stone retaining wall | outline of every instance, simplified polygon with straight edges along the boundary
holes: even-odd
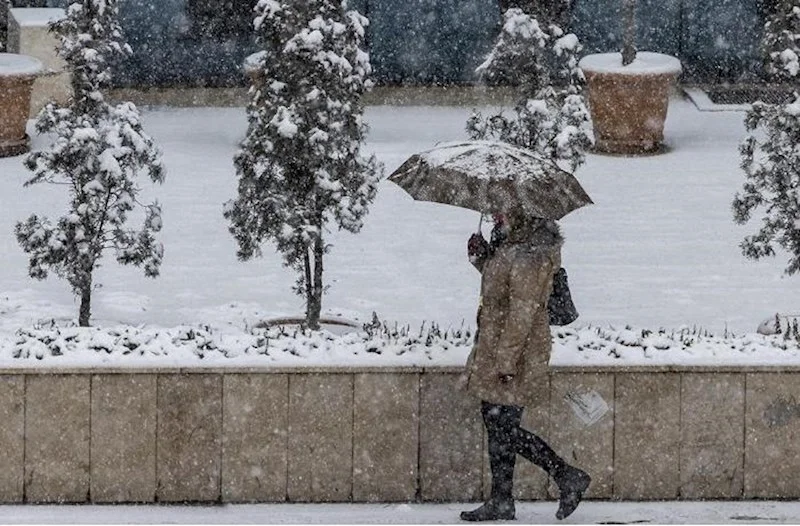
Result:
[[[489,476],[479,404],[458,389],[459,370],[442,368],[357,369],[68,371],[0,370],[0,502],[330,502],[475,501],[488,492]],[[737,369],[623,370],[606,369],[554,369],[550,381],[550,399],[526,410],[524,425],[546,437],[560,454],[590,472],[594,479],[588,499],[687,499],[800,498],[800,403],[800,372]],[[555,494],[540,470],[521,459],[518,463],[517,493],[524,499],[552,498]],[[570,405],[566,394],[595,392],[609,408],[597,421],[587,424]]]

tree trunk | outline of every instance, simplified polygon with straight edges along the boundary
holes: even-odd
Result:
[[[89,284],[85,285],[81,292],[81,301],[79,311],[79,327],[89,327],[89,324],[91,312],[91,280]]]
[[[623,0],[623,34],[622,63],[624,67],[630,64],[636,59],[635,34],[636,30],[635,19],[635,0]]]
[[[324,244],[320,231],[320,235],[316,240],[313,248],[314,252],[313,284],[311,286],[311,297],[307,307],[307,321],[308,327],[312,330],[319,330],[320,327],[319,322],[321,316],[321,312],[323,289],[323,266]]]
[[[306,246],[304,256],[304,279],[306,303],[306,310],[305,321],[307,326],[310,326],[311,318],[311,307],[313,303],[313,286],[312,271],[310,253],[310,248]]]

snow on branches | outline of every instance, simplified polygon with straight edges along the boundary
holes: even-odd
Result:
[[[73,0],[66,9],[66,17],[51,24],[51,29],[58,37],[57,53],[67,63],[71,78],[76,107],[84,109],[83,105],[103,104],[102,90],[108,87],[111,79],[110,63],[116,58],[124,58],[132,53],[130,46],[124,41],[118,19],[117,0]]]
[[[790,275],[800,271],[800,172],[800,150],[796,147],[800,141],[800,96],[795,92],[795,101],[788,104],[780,105],[755,102],[745,115],[745,127],[749,133],[740,146],[741,166],[746,178],[741,192],[736,194],[732,204],[734,221],[739,224],[748,223],[757,209],[763,209],[760,228],[755,234],[745,237],[740,246],[745,257],[756,260],[775,255],[776,246],[788,252],[789,258],[785,272]],[[795,0],[781,0],[765,26],[764,47],[767,53],[768,65],[767,70],[774,80],[795,80],[800,72],[798,61],[800,34],[800,8]]]
[[[249,129],[234,160],[239,181],[237,198],[225,204],[224,216],[230,221],[230,231],[238,243],[238,256],[244,261],[260,254],[260,244],[272,241],[284,258],[284,263],[298,272],[296,291],[307,298],[306,322],[315,329],[321,309],[323,256],[329,249],[323,238],[328,223],[354,233],[359,231],[368,206],[374,199],[381,169],[374,156],[364,157],[360,150],[366,134],[361,97],[371,87],[369,55],[361,49],[368,20],[355,11],[347,10],[346,1],[316,0],[297,2],[286,0],[261,0],[256,4],[254,25],[257,40],[264,50],[257,61],[258,79],[250,91],[251,99],[248,109]]]
[[[114,106],[107,103],[101,93],[111,79],[109,62],[131,52],[122,39],[117,18],[116,0],[76,0],[67,8],[67,17],[51,26],[59,39],[58,53],[65,60],[72,79],[74,95],[66,107],[48,104],[36,118],[36,131],[41,134],[53,134],[55,138],[49,149],[30,153],[23,162],[34,174],[26,184],[49,183],[61,185],[69,192],[69,206],[64,215],[54,221],[35,214],[15,226],[16,238],[29,257],[29,274],[36,279],[45,279],[50,271],[67,280],[81,300],[79,322],[83,327],[89,324],[93,273],[106,249],[114,250],[118,263],[142,266],[147,276],[157,277],[164,249],[154,236],[161,230],[161,209],[157,203],[144,206],[144,222],[141,229],[127,228],[129,213],[136,209],[139,190],[136,181],[139,172],[146,171],[153,182],[163,182],[164,174],[159,151],[143,129],[139,113],[132,103],[124,103]]]
[[[504,141],[528,149],[572,171],[585,161],[585,150],[594,143],[589,113],[582,93],[583,75],[578,66],[578,55],[582,48],[575,34],[566,34],[556,25],[542,30],[537,20],[516,7],[505,11],[502,30],[493,49],[476,71],[485,82],[517,85],[519,98],[510,117],[504,111],[487,117],[475,112],[467,122],[467,132],[472,139],[492,139]]]
[[[773,12],[766,23],[764,29],[763,46],[767,55],[767,72],[774,78],[781,80],[790,80],[796,78],[800,69],[800,6],[796,0],[780,0],[775,6]]]
[[[760,229],[756,234],[746,237],[741,244],[743,254],[748,258],[757,260],[763,257],[775,255],[775,244],[789,252],[790,258],[785,270],[787,274],[793,274],[800,270],[800,175],[800,150],[796,147],[800,140],[800,98],[793,103],[784,106],[765,104],[757,101],[747,113],[744,124],[750,135],[742,142],[740,149],[742,160],[741,165],[746,177],[742,192],[736,194],[733,203],[734,221],[740,224],[748,222],[756,209],[763,207],[764,211]]]

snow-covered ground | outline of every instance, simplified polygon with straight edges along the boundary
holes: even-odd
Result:
[[[798,313],[795,278],[783,277],[783,257],[756,262],[743,259],[737,246],[742,237],[756,228],[733,225],[730,203],[742,182],[737,146],[744,135],[741,112],[699,112],[689,101],[674,99],[664,131],[671,151],[663,155],[635,158],[592,155],[576,174],[596,203],[567,216],[562,222],[566,240],[563,257],[574,299],[581,314],[576,325],[674,329],[699,326],[716,334],[753,332],[763,319],[775,313]],[[163,205],[165,257],[159,279],[146,279],[139,270],[106,260],[95,281],[103,285],[93,296],[93,323],[102,327],[123,324],[169,327],[188,324],[251,326],[261,319],[302,313],[302,299],[290,292],[294,277],[271,248],[265,246],[263,258],[244,263],[235,258],[236,247],[222,215],[222,205],[237,190],[231,158],[245,130],[245,114],[242,108],[145,109],[145,128],[163,148],[168,178],[163,186],[144,191],[143,202],[155,196]],[[328,312],[367,322],[375,310],[382,319],[418,327],[423,321],[435,321],[444,327],[474,324],[480,277],[466,259],[466,240],[478,225],[478,213],[444,205],[416,202],[392,183],[383,181],[361,234],[331,233],[332,250],[326,261],[326,279],[331,288],[323,303]],[[0,159],[0,336],[43,320],[75,319],[78,307],[67,283],[54,277],[41,283],[27,277],[27,258],[14,240],[13,225],[33,212],[55,215],[63,208],[62,188],[43,185],[22,188],[28,175],[19,157]],[[471,107],[368,107],[367,118],[372,128],[367,147],[386,164],[387,175],[409,156],[443,141],[465,138],[464,125]],[[47,139],[34,136],[33,148],[44,148]]]
[[[459,511],[475,508],[475,504],[282,504],[203,506],[171,506],[167,505],[111,506],[82,505],[74,506],[0,506],[0,523],[19,524],[459,524]],[[596,502],[588,501],[583,503],[573,515],[559,524],[796,524],[800,513],[800,503],[760,501],[738,502]],[[517,520],[513,524],[555,524],[556,502],[525,502],[517,504]]]
[[[742,182],[736,147],[744,134],[741,112],[701,113],[685,100],[673,100],[666,128],[669,154],[635,158],[590,155],[577,175],[596,203],[569,216],[562,222],[567,240],[563,259],[581,318],[557,340],[556,353],[566,348],[561,364],[580,357],[577,351],[595,327],[603,327],[605,341],[624,353],[657,354],[678,328],[700,326],[721,336],[726,330],[746,334],[774,312],[797,313],[793,279],[782,276],[782,258],[755,263],[743,259],[736,245],[752,228],[734,226],[729,204]],[[267,247],[263,259],[243,263],[236,260],[235,246],[222,217],[222,203],[233,196],[236,186],[231,159],[246,126],[243,109],[146,109],[146,129],[163,147],[168,176],[165,184],[142,197],[157,197],[163,203],[165,258],[159,280],[145,279],[137,269],[116,266],[110,259],[98,272],[94,306],[94,324],[116,331],[120,342],[159,349],[186,346],[191,354],[212,351],[207,344],[236,341],[227,351],[245,353],[237,345],[257,345],[258,336],[244,330],[262,319],[302,313],[302,300],[290,292],[294,276],[281,265],[280,258]],[[418,327],[425,320],[456,328],[474,321],[480,277],[466,259],[465,243],[478,221],[477,213],[446,206],[415,202],[391,183],[383,182],[361,235],[332,233],[333,249],[327,261],[327,279],[332,288],[325,299],[326,312],[365,322],[375,310],[383,319]],[[0,523],[456,523],[464,504],[278,505],[178,506],[0,506]],[[77,305],[66,283],[57,279],[39,282],[28,279],[26,258],[13,238],[13,224],[34,212],[57,214],[65,200],[59,187],[21,187],[28,176],[20,157],[0,159],[0,342],[7,356],[21,339],[49,338],[47,330],[30,327],[75,318]],[[792,502],[587,502],[565,523],[794,523],[800,515],[800,504]],[[386,165],[388,174],[410,155],[438,142],[462,138],[468,107],[404,107],[380,106],[366,112],[372,128],[368,146]],[[81,350],[124,360],[106,352],[109,330],[72,338],[71,329],[62,329],[63,342],[82,342]],[[519,523],[554,523],[555,502],[519,504]],[[779,351],[763,351],[746,336],[739,351],[766,355],[756,363],[769,362]],[[695,356],[714,363],[714,348],[700,346],[685,353],[685,364]],[[462,346],[436,363],[461,364],[469,346]],[[32,343],[21,348],[34,353],[43,346]],[[36,149],[46,145],[44,138],[33,138]],[[180,325],[192,326],[195,333],[190,337]],[[378,358],[361,348],[362,357]],[[655,330],[645,337],[639,329]]]

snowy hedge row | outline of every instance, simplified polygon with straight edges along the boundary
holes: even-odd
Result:
[[[434,325],[413,333],[408,329],[394,329],[382,324],[379,328],[366,326],[360,330],[340,335],[325,331],[311,331],[283,327],[240,329],[229,327],[218,329],[205,325],[167,328],[122,326],[109,328],[45,327],[18,330],[14,335],[0,336],[0,366],[18,366],[21,361],[27,364],[124,367],[129,366],[209,366],[220,365],[243,366],[285,365],[348,366],[371,365],[462,365],[473,341],[470,330],[442,330]]]
[[[468,329],[443,330],[435,325],[416,330],[394,328],[382,323],[341,335],[324,331],[314,332],[283,328],[241,329],[230,327],[219,329],[206,326],[185,326],[166,328],[121,326],[108,328],[40,327],[19,330],[12,334],[0,334],[0,367],[179,367],[228,366],[243,367],[268,366],[462,366],[472,346],[473,333]],[[757,334],[716,336],[698,329],[663,330],[653,331],[639,329],[586,326],[581,328],[553,328],[554,347],[551,362],[552,366],[655,365],[791,365],[800,363],[800,346],[797,335],[789,333],[767,336]]]

